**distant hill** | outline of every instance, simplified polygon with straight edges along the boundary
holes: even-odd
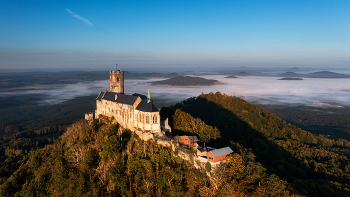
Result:
[[[350,75],[338,73],[327,71],[319,71],[321,72],[316,72],[307,74],[307,77],[312,78],[350,78]]]
[[[246,76],[251,75],[249,73],[242,71],[244,72],[240,72],[236,75],[241,76]]]
[[[166,74],[154,72],[146,73],[131,72],[125,71],[124,74],[125,79],[140,79],[157,78],[169,78],[173,77],[178,76],[178,74],[173,72],[173,73]]]
[[[239,78],[235,76],[233,76],[235,75],[231,75],[224,78]]]
[[[213,85],[219,83],[219,81],[215,80],[206,79],[201,77],[181,76],[177,76],[166,80],[158,81],[151,83],[154,85],[162,85],[181,86],[204,86]]]
[[[289,69],[286,71],[293,72],[299,72],[303,70],[297,67],[294,67]]]
[[[286,77],[300,77],[301,75],[294,72],[287,72],[285,73],[280,74],[277,76]]]
[[[295,78],[289,77],[285,77],[277,80],[304,80],[301,78]]]
[[[165,75],[163,76],[166,78],[170,78],[175,77],[180,75],[174,72],[173,72]]]

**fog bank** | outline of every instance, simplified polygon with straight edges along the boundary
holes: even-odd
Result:
[[[168,86],[157,86],[151,85],[148,83],[162,79],[134,80],[125,80],[125,94],[131,94],[135,92],[147,95],[147,89],[150,85],[151,98],[156,101],[165,99],[167,104],[178,102],[187,98],[197,96],[202,93],[216,92],[219,91],[225,94],[237,96],[255,104],[273,104],[302,105],[322,107],[338,107],[350,105],[350,79],[328,79],[306,78],[300,81],[292,81],[276,80],[281,77],[269,77],[247,76],[236,78],[225,78],[221,75],[206,75],[200,77],[219,80],[222,84],[211,86],[176,87]],[[97,95],[101,91],[109,90],[109,80],[101,80],[92,82],[82,82],[74,84],[64,85],[38,86],[24,87],[9,91],[0,92],[0,96],[28,94],[36,95],[40,95],[40,104],[56,104],[80,96]]]

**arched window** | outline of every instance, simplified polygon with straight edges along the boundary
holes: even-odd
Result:
[[[150,123],[150,119],[149,114],[146,114],[146,124],[149,124]]]
[[[155,114],[153,117],[153,123],[157,123],[157,116]]]

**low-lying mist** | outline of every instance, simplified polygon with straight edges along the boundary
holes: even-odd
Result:
[[[125,80],[125,94],[131,94],[135,92],[147,95],[147,89],[150,85],[151,98],[156,102],[161,101],[162,105],[166,105],[178,102],[187,98],[197,96],[202,93],[216,92],[218,91],[230,95],[234,95],[256,104],[297,105],[302,105],[322,107],[338,107],[350,105],[350,79],[328,79],[304,78],[304,80],[296,81],[292,80],[290,81],[276,80],[281,77],[245,76],[237,78],[226,78],[222,75],[206,75],[201,77],[209,79],[215,79],[223,83],[212,86],[195,86],[189,87],[157,86],[151,85],[148,83],[162,79],[134,80]],[[9,91],[0,92],[0,96],[27,94],[40,95],[40,100],[39,104],[56,104],[80,96],[97,95],[101,91],[109,90],[109,80],[100,80],[91,82],[80,82],[75,84],[63,85],[38,86],[24,87]]]

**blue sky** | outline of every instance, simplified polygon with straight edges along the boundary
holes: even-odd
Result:
[[[259,67],[263,66],[274,67],[350,67],[350,1],[318,1],[276,0],[208,1],[204,0],[198,1],[146,1],[52,1],[32,1],[0,0],[0,69],[63,68],[114,68],[115,63],[127,67],[183,67],[196,66],[231,67],[248,66]]]

